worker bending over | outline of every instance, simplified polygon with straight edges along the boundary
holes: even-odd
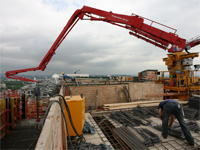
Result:
[[[189,144],[193,146],[194,144],[194,140],[183,118],[182,111],[179,103],[176,101],[172,99],[168,99],[163,101],[158,105],[159,115],[162,121],[162,137],[166,139],[168,135],[168,129],[170,129],[174,121],[175,116],[176,117],[178,121],[185,136],[185,137]],[[170,122],[169,122],[169,118],[170,118]],[[168,122],[169,124],[168,126]]]

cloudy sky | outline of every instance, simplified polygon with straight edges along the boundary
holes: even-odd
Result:
[[[177,29],[177,33],[181,38],[189,39],[200,34],[200,0],[111,0],[0,0],[0,65],[2,74],[9,70],[23,69],[28,68],[37,67],[75,10],[81,8],[85,5],[107,11],[111,11],[115,13],[130,15],[134,13],[153,20],[171,27]],[[72,73],[80,68],[80,73],[99,74],[126,74],[135,75],[139,72],[146,69],[150,69],[167,70],[162,58],[166,57],[168,52],[137,38],[130,35],[128,30],[103,22],[92,22],[88,20],[80,20],[66,38],[57,50],[45,71],[30,72],[25,74],[46,74],[50,75],[54,73]],[[191,50],[191,52],[200,52],[200,47],[198,46]],[[197,57],[194,61],[195,64],[200,64],[200,59]]]

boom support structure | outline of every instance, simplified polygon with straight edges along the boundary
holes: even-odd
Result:
[[[81,20],[85,20],[84,16],[88,18],[92,21],[101,21],[105,22],[130,30],[129,34],[137,37],[156,46],[173,53],[176,52],[180,52],[184,50],[186,45],[186,40],[182,38],[179,37],[176,33],[176,29],[172,28],[151,20],[137,15],[136,14],[128,15],[118,14],[97,9],[85,6],[83,6],[82,9],[79,9],[75,11],[58,37],[42,60],[38,67],[25,69],[15,70],[11,71],[7,71],[5,75],[8,78],[16,79],[25,81],[38,82],[38,81],[18,76],[16,74],[21,73],[29,71],[34,71],[39,70],[44,71],[55,52],[59,46],[73,28],[78,21]],[[174,32],[167,32],[153,26],[154,25],[158,25],[172,31]],[[149,22],[149,24],[145,23],[145,21]]]

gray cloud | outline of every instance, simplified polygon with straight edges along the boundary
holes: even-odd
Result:
[[[188,39],[199,34],[200,28],[200,24],[198,14],[200,14],[199,5],[200,7],[200,1],[196,0],[186,1],[188,0],[164,1],[161,0],[149,1],[142,0],[138,1],[134,0],[118,1],[112,0],[108,1],[104,0],[91,1],[87,0],[83,2],[71,0],[51,1],[43,0],[36,1],[32,0],[26,1],[20,0],[16,1],[6,0],[1,1],[0,17],[1,21],[0,28],[1,72],[4,73],[9,70],[37,67],[75,10],[80,8],[85,5],[107,11],[129,15],[135,13],[144,17],[151,19],[169,26],[178,29],[177,34],[181,37]],[[127,74],[136,74],[140,71],[147,69],[154,69],[165,70],[167,69],[162,59],[167,56],[167,52],[146,42],[129,35],[128,30],[102,22],[93,22],[84,20],[78,22],[63,42],[58,49],[44,72],[39,71],[27,73],[28,74],[50,74],[64,72],[72,73],[79,68],[81,73],[98,74],[112,74],[116,73]],[[199,47],[195,47],[192,51],[199,51]],[[200,63],[196,58],[194,63]]]

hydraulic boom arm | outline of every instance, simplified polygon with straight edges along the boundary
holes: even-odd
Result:
[[[41,62],[38,67],[18,70],[8,71],[6,73],[6,77],[9,78],[27,81],[38,82],[38,81],[18,76],[15,76],[19,73],[21,73],[29,71],[34,71],[39,70],[44,71],[47,65],[55,53],[56,50],[71,30],[79,20],[79,19],[84,20],[84,16],[89,18],[89,20],[94,21],[102,21],[130,30],[130,35],[133,35],[148,42],[165,50],[168,49],[168,52],[175,52],[182,51],[186,48],[185,47],[186,40],[177,36],[176,34],[176,30],[167,26],[161,24],[143,17],[133,14],[129,16],[127,15],[118,14],[97,9],[85,6],[82,7],[84,8],[76,10],[69,20],[64,28],[45,56]],[[174,33],[164,31],[155,27],[152,26],[155,24],[161,26],[168,29],[172,30]],[[150,23],[151,24],[148,24],[144,23],[144,20]],[[172,46],[169,48],[170,44]]]

